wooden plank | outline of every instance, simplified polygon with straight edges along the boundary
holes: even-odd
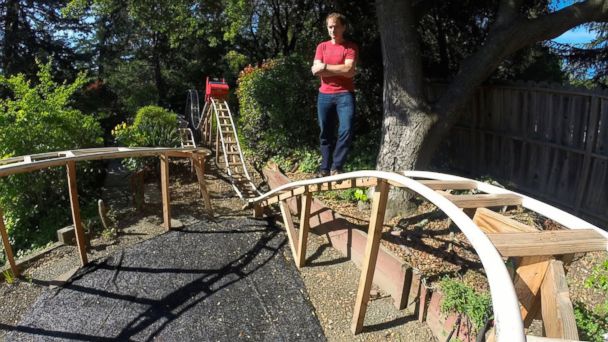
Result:
[[[351,331],[355,334],[360,333],[362,330],[366,311],[377,259],[385,213],[389,189],[389,184],[383,180],[379,180],[375,189],[368,231],[368,236],[366,245],[365,254],[353,316],[351,327]]]
[[[421,183],[434,190],[472,190],[477,188],[476,182],[470,181],[453,181],[431,180],[417,180]]]
[[[474,214],[473,221],[480,229],[486,233],[502,233],[525,232],[534,232],[539,231],[535,228],[524,224],[507,217],[501,214],[485,208],[478,208]]]
[[[302,194],[300,216],[299,243],[297,250],[298,251],[297,262],[297,267],[300,268],[304,267],[306,258],[307,244],[308,233],[310,228],[310,212],[312,199],[312,195],[308,192]]]
[[[68,186],[73,222],[75,229],[77,244],[81,262],[83,266],[88,263],[86,251],[86,241],[80,215],[80,210],[78,198],[76,175],[76,165],[74,161],[70,161],[65,165],[67,166]]]
[[[286,229],[290,246],[294,260],[298,260],[298,256],[297,247],[295,247],[299,245],[298,241],[298,237],[294,228],[294,225],[289,208],[285,201],[279,201],[279,205],[282,216]]]
[[[17,278],[19,275],[19,270],[16,264],[11,244],[10,243],[5,224],[4,223],[4,218],[3,211],[0,207],[0,232],[2,239],[4,249],[6,258],[8,261],[13,274]]]
[[[491,207],[498,206],[521,205],[522,201],[520,196],[512,194],[479,194],[475,195],[443,195],[448,199],[454,203],[458,208],[470,208]]]
[[[362,178],[353,180],[349,179],[339,183],[335,182],[328,182],[317,185],[309,186],[308,187],[304,186],[283,192],[280,193],[263,201],[262,204],[266,206],[272,204],[277,203],[282,200],[300,195],[307,191],[312,193],[333,190],[347,189],[357,187],[370,187],[376,185],[376,178]]]
[[[162,201],[163,215],[163,227],[169,230],[171,229],[171,211],[170,202],[169,179],[169,157],[165,155],[161,155],[160,158],[161,184]]]
[[[517,268],[514,283],[515,290],[520,303],[521,315],[524,322],[524,326],[528,327],[535,315],[538,309],[537,304],[540,300],[539,295],[540,288],[549,264],[550,256],[532,256],[522,258]]]
[[[529,342],[582,342],[578,340],[565,339],[555,338],[540,337],[531,335],[526,335],[526,341]],[[487,339],[486,342],[488,342]]]
[[[585,138],[585,153],[581,173],[578,179],[577,189],[575,203],[575,210],[577,214],[580,212],[586,188],[591,174],[590,170],[592,159],[591,153],[593,152],[593,148],[595,144],[596,138],[598,121],[599,121],[598,117],[600,109],[600,102],[597,97],[593,97],[591,100],[589,120],[587,124],[588,124],[587,134]]]
[[[570,299],[562,262],[555,260],[551,260],[542,284],[541,289],[542,296],[541,301],[543,323],[546,336],[552,338],[561,338],[578,340],[578,333],[572,303]]]
[[[567,230],[545,231],[514,233],[491,233],[487,234],[488,237],[502,256],[558,255],[574,253],[580,253],[596,251],[606,251],[608,244],[607,239],[593,229],[578,229],[576,230]]]
[[[213,211],[211,201],[206,185],[204,178],[205,168],[205,156],[196,153],[192,155],[192,162],[194,166],[199,186],[200,191],[204,201],[206,209],[209,211],[210,215],[213,215]]]

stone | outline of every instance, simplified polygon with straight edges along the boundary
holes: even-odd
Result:
[[[76,245],[76,237],[75,230],[73,226],[68,226],[57,230],[57,233],[58,241],[64,244],[69,245]]]

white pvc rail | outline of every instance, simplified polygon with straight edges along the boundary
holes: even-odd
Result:
[[[252,204],[286,191],[295,188],[329,182],[340,181],[357,178],[367,178],[372,177],[386,180],[407,188],[419,194],[435,205],[447,215],[459,228],[463,232],[478,255],[486,273],[489,285],[492,300],[497,342],[517,342],[526,340],[519,304],[511,278],[500,255],[489,239],[472,221],[463,211],[450,201],[433,190],[419,182],[399,174],[381,171],[357,171],[333,176],[301,181],[292,182],[279,187],[259,197],[249,200]]]
[[[538,213],[564,226],[569,229],[593,229],[608,239],[608,232],[588,222],[577,217],[545,203],[524,195],[499,187],[486,183],[462,177],[447,174],[425,171],[404,171],[403,173],[406,177],[450,181],[469,181],[477,183],[477,189],[483,192],[491,194],[514,194],[522,198],[522,206]]]

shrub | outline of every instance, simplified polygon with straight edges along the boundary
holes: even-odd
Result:
[[[0,158],[98,146],[102,144],[102,131],[97,121],[91,116],[83,115],[80,111],[73,109],[71,99],[74,94],[86,81],[85,74],[79,74],[74,82],[59,84],[52,79],[51,62],[39,65],[36,83],[26,79],[24,75],[6,77],[0,74],[0,88],[8,95],[0,100]],[[14,175],[0,179],[0,205],[5,211],[5,220],[11,241],[19,256],[23,251],[44,245],[55,237],[55,230],[70,223],[71,219],[65,169],[61,166],[37,171],[35,173]],[[99,163],[82,163],[78,164],[78,178],[79,194],[84,207],[97,191],[102,171]]]
[[[583,339],[589,340],[595,342],[604,342],[603,335],[608,333],[608,298],[591,309],[579,302],[574,304],[576,322]],[[608,292],[608,260],[604,260],[601,264],[594,267],[590,276],[585,281],[585,287],[597,290],[603,293],[605,299]]]
[[[256,164],[262,163],[277,155],[285,157],[293,154],[296,150],[316,147],[318,143],[318,132],[316,114],[316,89],[318,85],[318,80],[311,76],[309,68],[311,62],[298,56],[290,56],[267,61],[259,67],[247,67],[239,74],[237,95],[241,112],[238,121],[241,136],[248,154],[252,157]]]
[[[481,294],[477,293],[474,289],[467,285],[456,279],[446,277],[442,279],[439,285],[442,293],[444,297],[441,305],[441,309],[443,313],[454,312],[465,315],[473,324],[474,328],[478,330],[483,327],[486,321],[490,316],[491,310],[491,298],[487,293]]]
[[[146,106],[139,109],[134,120],[133,125],[129,126],[124,122],[118,125],[112,130],[112,134],[119,145],[129,147],[175,147],[180,145],[180,140],[177,131],[177,114],[157,106]],[[135,170],[140,169],[147,165],[154,163],[153,159],[135,158],[128,158],[123,160],[123,164],[130,170]]]

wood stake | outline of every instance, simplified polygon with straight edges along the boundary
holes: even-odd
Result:
[[[355,334],[360,333],[362,330],[367,307],[378,254],[387,201],[389,188],[389,184],[384,180],[378,180],[378,184],[375,189],[370,220],[364,261],[362,267],[361,277],[359,283],[359,287],[356,300],[351,327],[351,331]]]
[[[297,267],[300,268],[304,267],[306,258],[307,242],[308,233],[310,228],[310,214],[312,195],[308,192],[302,194],[301,208],[300,223],[299,236],[299,240],[297,262]]]
[[[169,180],[169,157],[165,155],[161,155],[160,158],[161,184],[162,199],[163,209],[163,227],[169,230],[171,229],[171,212],[170,203]]]
[[[209,194],[206,185],[204,178],[205,168],[205,157],[199,154],[193,153],[192,157],[192,161],[195,169],[200,191],[204,201],[205,202],[205,206],[211,215],[213,215],[213,211]]]
[[[6,257],[10,265],[10,267],[14,276],[17,277],[19,276],[19,270],[14,259],[13,251],[9,239],[4,222],[4,218],[2,209],[0,207],[0,232],[2,236],[2,240]]]
[[[290,246],[294,260],[297,260],[298,256],[296,246],[299,245],[298,241],[298,237],[295,232],[294,225],[289,207],[285,201],[280,201],[279,204],[280,210],[282,215],[283,221],[285,225],[288,237]]]
[[[78,250],[80,255],[81,263],[83,266],[88,263],[86,251],[86,243],[84,231],[81,220],[77,189],[76,172],[76,165],[74,161],[68,161],[66,165],[67,166],[68,184],[73,222],[75,229]]]
[[[542,285],[541,291],[542,315],[544,327],[547,337],[575,340],[579,340],[576,324],[572,302],[571,302],[562,262],[555,260],[551,260]]]

